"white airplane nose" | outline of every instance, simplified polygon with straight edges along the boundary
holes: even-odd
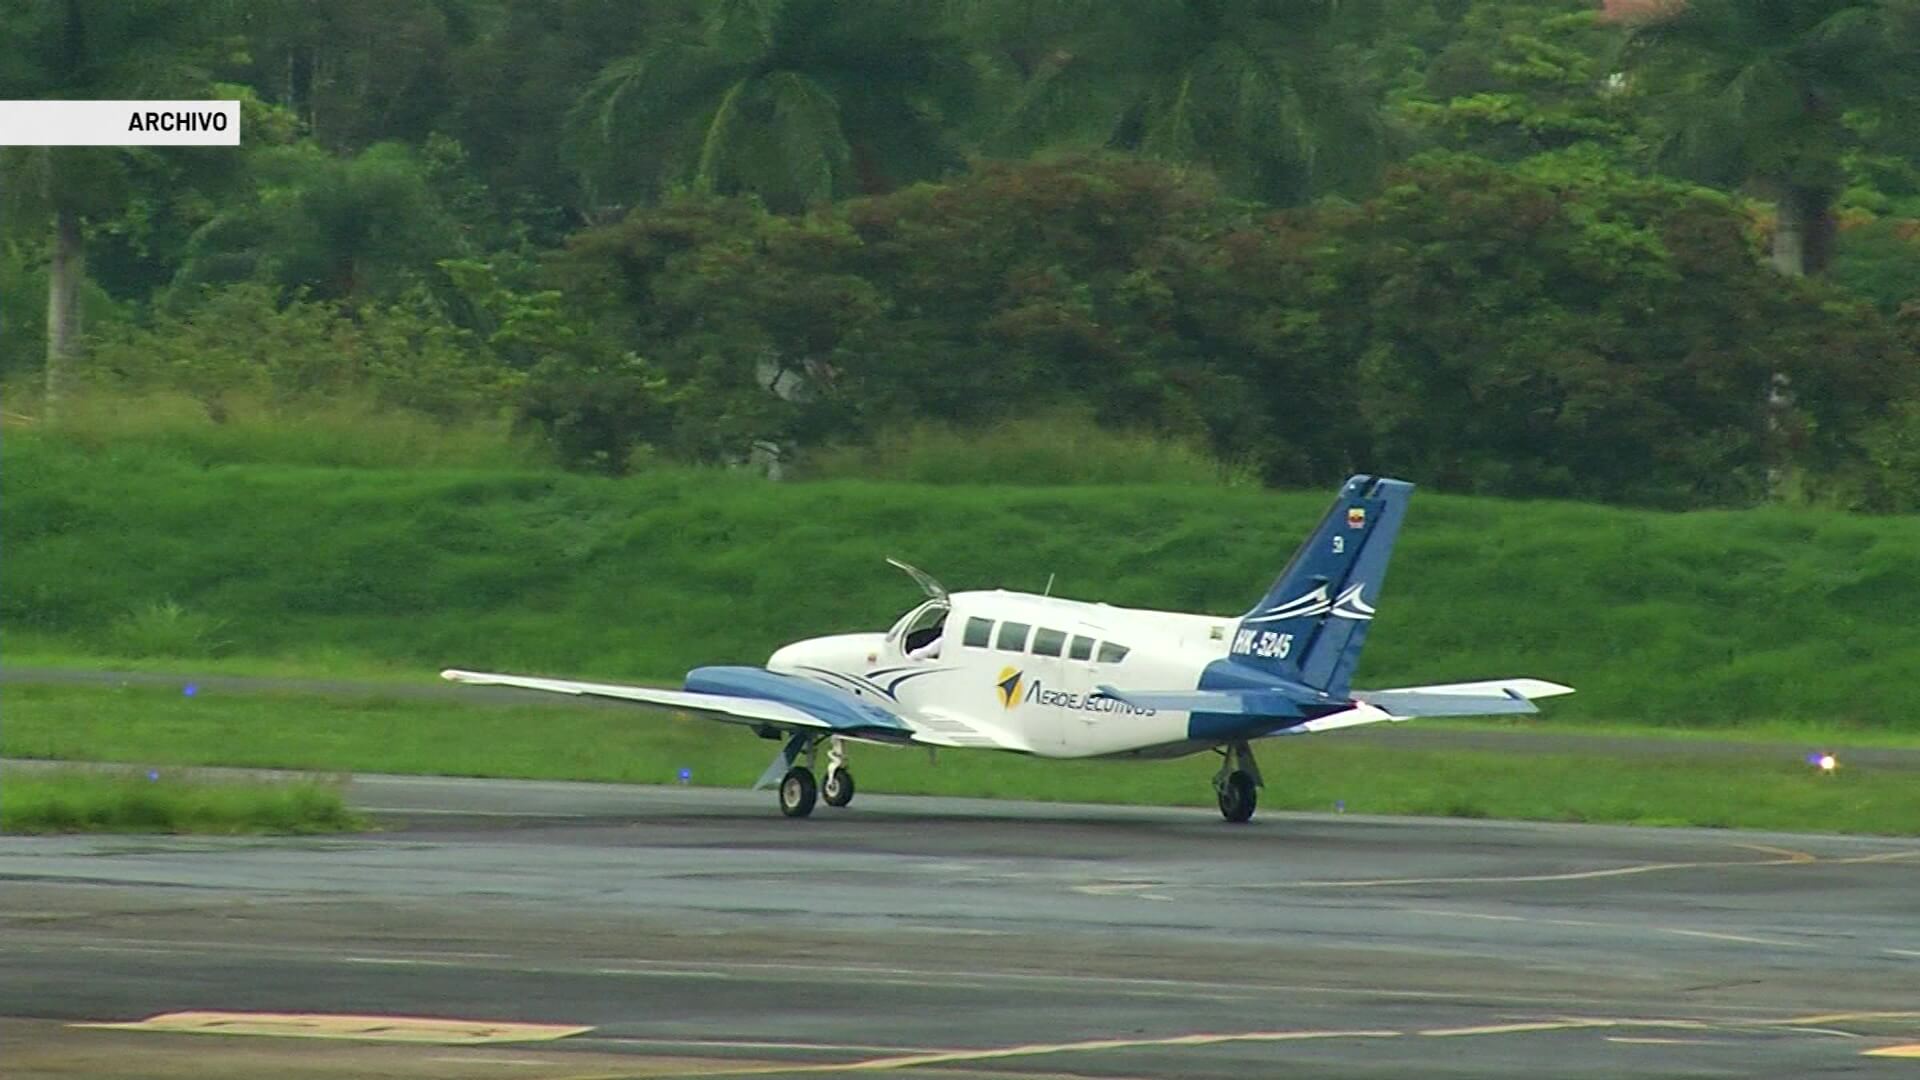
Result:
[[[849,634],[802,640],[782,647],[771,655],[766,665],[769,670],[791,674],[800,668],[822,668],[835,671],[863,671],[878,660],[879,651],[884,643],[884,634]]]

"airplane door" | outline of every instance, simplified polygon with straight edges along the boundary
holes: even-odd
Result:
[[[1058,705],[1050,710],[1054,716],[1053,733],[1061,749],[1082,748],[1092,725],[1098,723],[1101,714],[1087,707],[1087,697],[1096,683],[1083,659],[1073,659],[1073,639],[1090,640],[1087,630],[1040,630],[1033,635],[1034,658],[1048,666],[1048,686],[1060,693]]]
[[[1057,755],[1066,744],[1065,726],[1071,722],[1062,701],[1062,672],[1060,658],[1035,649],[1045,646],[1052,632],[1021,622],[1007,621],[999,624],[995,632],[994,644],[1001,664],[995,686],[1003,706],[1013,713],[1030,745],[1039,753]]]
[[[1029,727],[1029,735],[1035,748],[1055,752],[1065,748],[1069,741],[1068,727],[1074,723],[1071,710],[1061,705],[1059,694],[1064,689],[1062,681],[1062,665],[1058,659],[1037,654],[1028,655],[1028,677],[1036,689],[1024,711]]]
[[[1103,684],[1126,685],[1127,673],[1118,666],[1129,652],[1108,640],[1105,628],[1082,623],[1070,635],[1062,657],[1063,687],[1077,695],[1083,706],[1071,712],[1063,734],[1070,750],[1077,753],[1102,753],[1150,742],[1154,721],[1125,707],[1112,707],[1117,703],[1093,698]]]

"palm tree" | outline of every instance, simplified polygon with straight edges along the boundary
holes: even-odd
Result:
[[[1000,140],[1010,149],[1028,151],[1052,146],[1103,147],[1135,151],[1169,160],[1204,163],[1240,193],[1284,205],[1371,180],[1389,143],[1374,96],[1359,82],[1362,65],[1351,34],[1361,32],[1364,5],[1328,0],[1018,0],[979,20],[986,28],[1001,27],[996,53],[1023,81]]]
[[[700,191],[755,193],[776,209],[792,209],[849,192],[875,192],[939,173],[961,161],[951,125],[968,98],[973,74],[958,44],[912,0],[706,0],[697,15],[668,27],[645,49],[609,64],[584,94],[570,117],[575,153],[588,184],[601,188],[605,201],[625,201],[651,185],[687,184]]]
[[[1834,202],[1843,186],[1842,158],[1860,142],[1863,128],[1912,114],[1920,94],[1920,9],[1910,0],[1690,0],[1659,5],[1630,27],[1625,59],[1638,87],[1647,93],[1667,131],[1665,158],[1703,181],[1750,185],[1778,207],[1772,258],[1777,269],[1793,277],[1823,271],[1831,253]]]
[[[223,35],[232,24],[232,0],[61,0],[57,3],[0,0],[0,25],[9,29],[8,56],[0,65],[0,98],[98,99],[191,98],[210,96],[211,70],[233,41]],[[54,418],[73,383],[83,328],[80,299],[86,275],[86,225],[123,207],[132,190],[130,162],[157,154],[102,147],[9,147],[0,152],[0,213],[14,229],[16,219],[47,230],[49,265],[45,414]]]

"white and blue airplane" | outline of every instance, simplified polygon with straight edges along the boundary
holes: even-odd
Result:
[[[1375,690],[1349,689],[1414,485],[1365,475],[1349,478],[1317,527],[1256,606],[1239,617],[1153,611],[1001,590],[949,593],[924,572],[890,559],[920,585],[927,598],[883,633],[842,634],[803,640],[777,649],[764,667],[706,666],[688,672],[682,691],[448,669],[446,680],[633,701],[746,726],[784,746],[755,787],[777,784],[780,809],[790,818],[810,815],[819,795],[831,806],[847,806],[856,790],[847,755],[851,742],[1007,751],[1047,758],[1170,758],[1211,750],[1223,758],[1213,781],[1221,814],[1234,823],[1251,818],[1262,779],[1251,748],[1255,740],[1421,717],[1534,713],[1533,699],[1573,692],[1570,687],[1527,677]],[[825,776],[816,788],[816,753],[827,747]]]

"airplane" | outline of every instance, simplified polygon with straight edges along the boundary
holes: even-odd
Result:
[[[1005,590],[950,592],[919,569],[889,558],[919,585],[927,598],[885,630],[805,639],[777,649],[764,666],[707,666],[689,671],[680,690],[456,670],[441,672],[447,680],[631,701],[741,725],[783,746],[754,788],[775,785],[782,814],[804,819],[822,797],[830,807],[845,807],[855,794],[848,744],[998,750],[1052,759],[1101,758],[1164,759],[1211,751],[1222,757],[1213,784],[1220,812],[1229,823],[1251,819],[1263,781],[1251,747],[1255,741],[1414,718],[1536,713],[1532,700],[1573,692],[1571,687],[1536,679],[1514,678],[1372,690],[1349,689],[1414,484],[1359,474],[1347,480],[1324,516],[1258,603],[1238,617],[1136,609]],[[826,745],[826,775],[816,784],[817,751]]]

